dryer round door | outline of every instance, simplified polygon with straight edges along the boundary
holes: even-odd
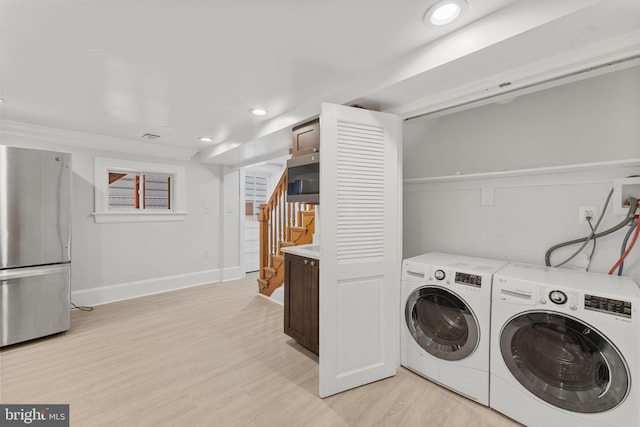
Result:
[[[414,290],[407,299],[405,310],[405,316],[407,327],[413,338],[420,346],[430,354],[440,359],[451,361],[461,360],[472,354],[478,346],[479,338],[479,327],[478,322],[474,314],[468,306],[459,296],[444,288],[426,286]]]
[[[629,390],[630,380],[627,365],[616,347],[601,333],[589,325],[577,319],[560,313],[537,311],[521,313],[509,320],[503,328],[500,337],[500,347],[503,358],[509,370],[524,387],[539,398],[552,405],[570,411],[581,413],[599,413],[613,408],[624,400]]]

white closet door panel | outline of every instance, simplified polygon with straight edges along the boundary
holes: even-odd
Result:
[[[336,146],[337,182],[337,239],[336,246],[338,263],[356,260],[364,261],[384,257],[384,234],[382,230],[384,219],[384,127],[368,125],[337,120],[337,142]]]
[[[394,375],[397,366],[400,260],[400,180],[399,155],[400,132],[399,119],[392,115],[330,104],[323,104],[321,118],[321,191],[319,208],[322,212],[320,241],[322,261],[320,265],[320,396],[323,397]]]

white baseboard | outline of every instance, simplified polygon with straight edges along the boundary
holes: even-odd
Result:
[[[243,266],[239,265],[237,266],[224,268],[222,274],[221,280],[224,282],[228,281],[241,279],[245,277],[246,273],[244,271]]]
[[[72,291],[71,295],[71,299],[74,304],[78,306],[93,306],[155,294],[223,281],[223,275],[220,269],[212,269],[203,271],[156,278],[124,283],[84,290]],[[229,268],[224,270],[224,280],[234,280],[231,278],[231,271],[242,270],[238,267],[236,268]],[[226,270],[230,270],[229,274]],[[244,276],[243,273],[240,278]]]
[[[269,298],[272,301],[278,304],[283,306],[284,304],[284,285],[281,286],[275,289]]]

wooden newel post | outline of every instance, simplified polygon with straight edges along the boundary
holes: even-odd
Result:
[[[265,270],[264,268],[268,266],[269,249],[268,245],[269,239],[269,229],[268,222],[269,220],[268,215],[267,204],[261,204],[259,208],[259,224],[260,222],[259,231],[259,260],[260,264],[259,277],[264,280],[265,276]]]

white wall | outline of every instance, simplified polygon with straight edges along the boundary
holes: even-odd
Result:
[[[239,212],[237,171],[228,178],[220,166],[205,165],[196,160],[180,161],[152,157],[153,149],[148,156],[118,153],[39,139],[31,139],[27,136],[16,137],[2,133],[1,144],[67,152],[72,153],[73,175],[72,256],[72,301],[78,305],[92,305],[185,287],[243,277],[239,255],[228,251],[229,245],[224,243],[223,238],[237,245],[239,233],[239,220],[232,217]],[[94,157],[106,157],[183,166],[186,170],[187,190],[187,214],[185,221],[169,222],[96,224],[93,217],[94,207]],[[86,135],[88,143],[95,136]]]
[[[244,234],[241,228],[244,224],[241,220],[243,213],[244,202],[241,198],[240,181],[240,170],[223,167],[223,202],[222,206],[223,210],[222,214],[223,222],[220,224],[222,227],[220,234],[223,238],[223,246],[221,249],[221,265],[224,265],[223,275],[222,280],[233,280],[244,276],[242,239]]]
[[[597,206],[600,213],[614,179],[640,173],[639,161],[627,166],[613,166],[558,173],[524,173],[519,176],[495,177],[463,177],[467,174],[597,162],[640,159],[640,66],[523,96],[503,105],[493,104],[433,119],[416,119],[404,123],[404,178],[455,176],[444,180],[434,179],[419,183],[404,182],[404,258],[430,251],[440,251],[543,264],[545,252],[552,244],[588,235],[588,225],[578,224],[578,206]],[[618,258],[625,229],[598,240],[591,270],[606,273]],[[636,247],[625,263],[625,274],[640,282],[640,258]],[[609,210],[599,230],[603,230],[621,220]],[[552,263],[557,263],[579,247],[572,247],[555,252]]]

